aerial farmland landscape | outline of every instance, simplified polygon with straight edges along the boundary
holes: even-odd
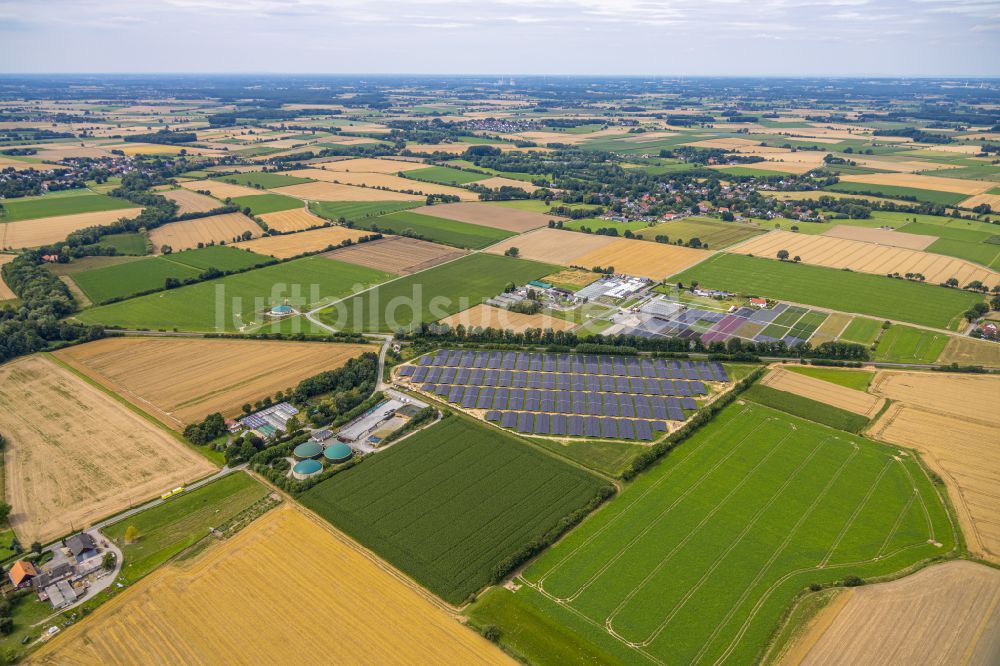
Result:
[[[422,0],[7,1],[0,14],[0,664],[308,665],[996,666],[1000,660],[1000,6],[982,0],[883,0],[448,2]]]

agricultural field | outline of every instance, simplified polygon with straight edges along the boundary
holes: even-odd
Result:
[[[335,247],[348,240],[355,242],[360,238],[368,235],[366,232],[339,226],[328,226],[300,232],[271,236],[265,236],[253,240],[234,243],[235,247],[281,259],[291,258],[306,253],[318,252],[331,247]]]
[[[843,180],[838,183],[827,186],[823,189],[834,192],[842,192],[850,194],[865,194],[889,198],[904,198],[950,206],[958,205],[969,195],[950,192],[863,182],[847,182]]]
[[[455,606],[492,581],[494,568],[555,527],[563,517],[585,506],[595,496],[602,482],[589,474],[539,452],[510,435],[457,414],[408,438],[405,442],[323,482],[301,495],[302,503]]]
[[[114,248],[117,255],[143,256],[147,254],[146,239],[145,235],[140,233],[130,233],[109,234],[101,237],[100,241],[94,245],[98,247],[107,248]]]
[[[232,242],[248,232],[255,238],[264,232],[253,220],[240,213],[223,214],[170,223],[150,231],[149,236],[156,251],[160,251],[163,246],[168,246],[175,251],[198,247],[199,243],[205,245]]]
[[[1000,344],[966,337],[952,336],[942,352],[938,357],[937,361],[944,364],[957,363],[961,365],[979,365],[996,368],[1000,368]]]
[[[789,366],[790,372],[780,367],[772,369],[758,384],[774,389],[791,393],[863,416],[868,419],[872,418],[881,410],[884,400],[864,392],[874,375],[870,372],[857,372],[801,366]],[[810,375],[819,372],[819,377]],[[852,379],[858,382],[852,386]]]
[[[481,202],[461,202],[463,203],[440,204],[418,208],[412,212],[488,227],[513,233],[520,233],[548,225],[549,220],[561,219],[554,215],[548,215],[527,210],[492,205]]]
[[[124,655],[141,662],[216,663],[234,665],[257,661],[285,665],[316,660],[318,644],[302,636],[321,636],[335,626],[340,636],[352,639],[323,642],[322,657],[336,663],[390,662],[402,659],[418,663],[511,664],[510,658],[462,625],[343,538],[288,504],[273,509],[231,538],[214,545],[195,558],[158,570],[43,647],[34,657],[41,664],[114,663]],[[247,602],[247,581],[267,576],[284,569],[282,584],[255,587],[252,604]],[[338,594],[316,594],[321,589],[338,590]]]
[[[894,325],[885,330],[879,340],[874,356],[876,361],[900,363],[922,363],[927,364],[936,362],[951,337],[946,334],[902,325]]]
[[[215,177],[216,180],[245,187],[269,189],[301,184],[311,182],[311,179],[283,173],[261,172],[248,172]]]
[[[551,661],[551,654],[602,655],[601,662],[650,663],[751,663],[760,655],[793,598],[808,584],[840,581],[851,574],[864,578],[898,572],[917,562],[954,550],[957,536],[939,494],[913,456],[899,455],[899,450],[749,403],[731,405],[659,463],[639,476],[613,500],[538,558],[515,580],[516,590],[498,589],[468,612],[478,625],[495,624],[501,629],[501,641],[529,660]],[[560,632],[539,632],[533,618],[563,627]],[[505,609],[526,609],[531,612],[508,614]]]
[[[0,301],[2,301],[16,298],[16,295],[4,281],[3,278],[2,273],[0,273]],[[0,270],[4,264],[12,262],[17,255],[9,254],[0,254]]]
[[[302,231],[324,225],[328,221],[315,215],[309,210],[302,207],[265,214],[258,216],[266,224],[268,228],[283,233]]]
[[[1000,453],[994,443],[1000,420],[996,407],[996,397],[1000,387],[1000,378],[995,376],[889,371],[880,371],[869,389],[871,393],[891,399],[894,403],[870,429],[871,436],[903,446],[913,447],[923,454],[929,466],[943,478],[957,512],[969,549],[975,555],[1000,564],[1000,499],[995,491],[1000,483]]]
[[[350,185],[327,182],[310,182],[275,189],[274,192],[310,201],[331,202],[390,202],[403,201],[422,202],[426,200],[424,196],[368,187],[358,187]]]
[[[551,329],[555,331],[563,331],[572,329],[576,326],[574,322],[544,314],[523,314],[483,304],[480,304],[441,320],[440,323],[455,327],[461,325],[467,329],[482,328],[492,328],[500,330],[512,330],[516,332],[522,332],[528,329]]]
[[[310,203],[309,208],[314,214],[331,221],[338,222],[342,219],[347,222],[361,223],[371,218],[375,218],[419,206],[419,202],[399,201],[344,201],[338,202],[320,201]]]
[[[340,330],[359,332],[393,331],[421,322],[430,323],[466,309],[500,293],[508,283],[523,284],[554,272],[558,267],[542,263],[485,254],[475,254],[419,273],[398,279],[364,293],[358,294],[318,313],[323,322]]]
[[[88,192],[74,196],[47,196],[8,200],[2,202],[3,206],[0,216],[0,223],[5,223],[42,218],[46,218],[87,213],[128,209],[134,208],[135,204],[127,200],[94,193]],[[123,213],[119,213],[118,217],[127,216]]]
[[[706,287],[759,295],[843,311],[942,328],[956,328],[960,322],[962,314],[974,303],[982,300],[982,296],[973,293],[879,276],[840,271],[824,267],[805,265],[734,254],[717,254],[694,267],[672,277],[670,281],[688,284],[695,280]]]
[[[862,344],[867,346],[873,344],[879,336],[882,331],[882,322],[872,319],[861,317],[853,317],[847,325],[840,336],[840,340]]]
[[[437,244],[415,239],[398,236],[391,236],[379,240],[356,244],[335,250],[325,255],[332,259],[352,264],[390,272],[399,275],[404,275],[422,271],[438,265],[464,256],[465,252]]]
[[[840,313],[832,313],[825,320],[814,332],[809,342],[815,347],[825,342],[837,340],[850,324],[852,320],[851,316]]]
[[[401,211],[359,223],[359,226],[397,234],[408,235],[414,234],[426,240],[462,248],[479,249],[511,237],[512,233],[501,230],[447,219],[410,211]],[[433,211],[435,207],[426,207],[417,210]]]
[[[205,212],[210,211],[223,205],[221,202],[213,198],[191,190],[181,189],[166,191],[159,193],[164,197],[173,201],[178,204],[178,213],[182,214],[198,212]]]
[[[837,224],[822,234],[823,236],[871,243],[915,250],[925,250],[936,240],[932,237],[922,237],[908,230],[907,232],[864,227],[845,224]]]
[[[297,309],[316,306],[349,295],[355,286],[363,288],[393,277],[386,273],[318,257],[309,257],[280,264],[86,310],[76,314],[75,318],[83,322],[123,327],[214,332],[249,332],[269,323],[262,313],[277,304],[287,303]]]
[[[567,266],[578,265],[577,259],[592,251],[604,248],[616,242],[614,238],[602,235],[594,235],[549,228],[546,227],[525,233],[508,239],[491,247],[488,252],[501,255],[513,248],[518,248],[518,256],[522,258]]]
[[[430,167],[407,170],[406,177],[412,179],[436,183],[444,185],[459,186],[469,183],[483,180],[488,178],[487,174],[475,173],[443,166]]]
[[[869,418],[851,411],[795,393],[777,389],[763,383],[757,383],[742,394],[746,398],[758,404],[773,408],[794,416],[833,428],[856,434],[861,432],[870,422]],[[807,379],[801,376],[796,379]]]
[[[462,200],[474,201],[478,199],[477,195],[467,190],[431,182],[419,181],[390,174],[347,171],[339,171],[335,172],[316,169],[304,169],[291,172],[296,175],[310,180],[365,188],[366,190],[385,189],[393,191],[421,195],[441,194],[457,196]]]
[[[403,172],[429,168],[424,162],[371,158],[357,158],[336,161],[324,164],[320,168],[326,171],[341,172],[374,173],[393,174],[403,171]]]
[[[781,366],[784,370],[852,389],[856,391],[866,391],[874,376],[874,371],[861,369],[798,365],[789,364]]]
[[[249,208],[252,214],[256,216],[261,216],[270,213],[280,212],[303,207],[303,202],[295,198],[283,195],[269,193],[250,196],[233,197],[232,203],[238,206],[242,209]]]
[[[179,182],[182,188],[196,192],[207,191],[213,197],[220,200],[236,197],[245,196],[253,196],[261,194],[261,191],[257,189],[213,180],[198,180],[194,181]]]
[[[0,249],[17,249],[35,247],[65,240],[66,236],[72,232],[92,226],[104,226],[123,218],[132,218],[138,215],[143,209],[135,207],[32,219],[0,224]]]
[[[228,417],[240,415],[242,405],[255,402],[295,385],[301,380],[342,366],[350,359],[372,349],[368,345],[195,338],[119,337],[109,338],[59,350],[55,356],[78,371],[178,431],[216,411]]]
[[[1000,571],[967,561],[955,561],[929,567],[900,580],[845,591],[820,613],[810,629],[780,663],[807,666],[841,663],[889,664],[894,663],[956,663],[987,664],[1000,662],[1000,644],[994,639],[1000,632]]]
[[[22,543],[38,541],[45,543],[137,503],[212,473],[215,469],[211,463],[163,429],[60,366],[41,356],[29,356],[0,366],[0,429],[6,440],[4,458],[6,501],[14,507],[9,521]]]
[[[765,229],[736,222],[726,222],[704,218],[687,218],[685,219],[666,222],[642,229],[641,234],[643,239],[652,241],[659,235],[667,236],[671,244],[680,240],[688,242],[695,238],[699,239],[706,247],[713,249],[721,249],[767,232]]]

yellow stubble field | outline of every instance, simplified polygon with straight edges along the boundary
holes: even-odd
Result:
[[[0,224],[0,248],[18,249],[55,243],[64,240],[68,234],[74,231],[92,226],[107,225],[121,218],[133,218],[141,212],[142,208],[127,208],[113,210],[92,212],[24,220]]]
[[[587,268],[595,266],[614,267],[615,273],[619,273],[659,280],[680,272],[710,257],[714,252],[673,245],[635,240],[622,239],[578,257],[573,263]]]
[[[206,244],[223,242],[230,243],[248,230],[255,238],[261,234],[262,230],[256,222],[241,213],[229,213],[170,223],[149,232],[150,239],[157,252],[164,245],[168,245],[175,251],[197,247],[199,243]]]
[[[314,182],[294,185],[278,188],[274,188],[270,191],[306,200],[326,201],[420,201],[426,198],[422,196],[381,189],[367,188],[329,182]]]
[[[525,259],[568,266],[578,265],[576,259],[588,253],[606,247],[616,242],[613,237],[581,233],[544,227],[524,234],[507,239],[490,247],[487,252],[494,254],[503,254],[513,247],[518,248],[518,256]]]
[[[0,273],[0,301],[16,298],[16,295],[3,280],[2,273]],[[13,260],[17,256],[12,254],[0,254],[0,269],[5,264]]]
[[[842,182],[847,182],[905,187],[973,195],[983,193],[997,185],[993,182],[904,173],[879,173],[858,175],[846,174],[839,177]]]
[[[192,190],[182,189],[176,189],[159,193],[163,196],[173,201],[178,204],[178,212],[182,214],[196,212],[206,212],[222,206],[221,202],[211,197],[204,195]]]
[[[399,192],[415,192],[422,195],[441,194],[458,196],[461,200],[477,201],[479,196],[469,190],[433,183],[410,179],[387,173],[316,169],[305,169],[288,172],[293,176],[312,179],[323,182],[334,183],[369,188],[384,188]],[[335,162],[330,166],[339,166],[348,162]]]
[[[323,250],[330,246],[336,246],[345,240],[355,241],[360,237],[368,235],[370,232],[339,226],[329,226],[302,232],[263,237],[253,240],[236,243],[234,246],[281,259],[294,257],[303,253]]]
[[[774,389],[791,393],[871,418],[876,415],[884,403],[884,399],[868,393],[839,385],[809,376],[787,371],[778,367],[773,369],[760,381],[762,385],[769,386]]]
[[[478,327],[522,332],[528,329],[551,329],[555,331],[564,331],[576,327],[575,323],[545,314],[522,314],[483,304],[480,304],[444,319],[440,322],[455,327],[462,324],[466,329]]]

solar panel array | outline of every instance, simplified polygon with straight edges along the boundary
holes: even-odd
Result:
[[[725,369],[718,362],[684,361],[621,356],[515,352],[482,352],[444,350],[420,358],[417,364],[401,367],[400,376],[409,378],[423,390],[466,408],[487,410],[486,418],[521,433],[623,439],[652,440],[655,432],[666,432],[668,420],[684,421],[684,410],[698,409],[694,397],[708,394],[705,381],[729,381]]]

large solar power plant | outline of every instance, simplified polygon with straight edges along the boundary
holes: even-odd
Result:
[[[729,377],[721,364],[714,362],[643,359],[627,356],[500,352],[479,352],[443,350],[420,358],[416,365],[403,366],[399,373],[425,392],[437,395],[464,408],[487,410],[486,418],[519,433],[599,438],[653,440],[655,431],[666,432],[668,420],[684,421],[686,410],[698,409],[694,397],[709,394],[706,382],[726,382]]]

